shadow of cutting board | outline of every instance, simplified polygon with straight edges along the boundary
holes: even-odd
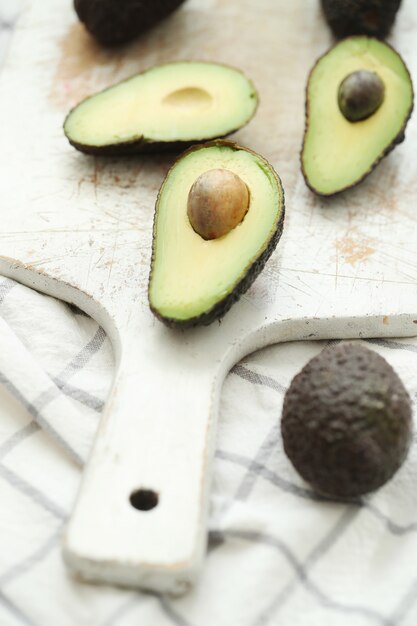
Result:
[[[318,200],[308,191],[300,174],[299,155],[304,123],[304,91],[307,74],[314,59],[331,44],[316,0],[238,0],[189,0],[182,9],[140,41],[115,53],[99,49],[77,22],[69,1],[26,2],[0,84],[0,200],[1,204],[0,271],[36,289],[74,303],[96,318],[111,336],[118,360],[117,374],[66,537],[65,554],[69,566],[85,578],[179,593],[186,590],[198,571],[204,553],[209,479],[219,391],[228,369],[246,353],[271,343],[296,339],[371,336],[405,336],[417,334],[417,162],[415,158],[417,131],[414,117],[407,130],[407,139],[361,187],[332,200]],[[149,313],[146,293],[151,249],[153,210],[158,188],[174,157],[160,156],[106,159],[88,157],[73,150],[63,137],[62,124],[66,112],[85,95],[159,62],[185,58],[215,60],[240,67],[254,80],[262,100],[256,117],[235,139],[265,156],[279,172],[286,191],[287,215],[283,238],[261,276],[222,321],[205,328],[179,332],[167,329]],[[417,7],[413,0],[404,0],[393,42],[405,58],[412,75],[417,75],[416,43]],[[159,500],[151,511],[135,510],[128,498],[135,490]]]

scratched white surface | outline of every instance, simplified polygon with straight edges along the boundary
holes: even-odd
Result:
[[[262,102],[255,120],[235,137],[269,159],[281,175],[286,192],[288,208],[285,235],[272,261],[245,299],[250,307],[266,310],[271,302],[279,302],[280,310],[294,300],[303,306],[314,297],[318,314],[337,296],[377,294],[383,284],[400,285],[397,296],[406,298],[412,293],[417,271],[416,248],[414,244],[415,211],[413,205],[417,183],[414,153],[416,126],[414,116],[407,130],[407,141],[392,154],[365,183],[356,190],[330,201],[318,200],[306,189],[300,174],[298,156],[303,129],[304,90],[306,75],[313,61],[331,42],[315,1],[297,0],[290,3],[265,0],[258,4],[244,0],[234,9],[224,0],[191,1],[169,22],[169,29],[161,27],[120,54],[98,51],[77,25],[70,4],[51,0],[33,4],[20,21],[3,79],[8,97],[2,96],[1,115],[10,121],[2,129],[7,152],[2,158],[2,197],[7,199],[7,222],[3,223],[1,255],[20,258],[33,267],[62,277],[105,303],[109,309],[120,307],[117,294],[128,287],[131,299],[147,313],[146,293],[154,199],[171,157],[123,160],[90,159],[71,150],[62,133],[63,116],[82,96],[155,63],[175,58],[202,58],[227,62],[241,67],[256,83]],[[414,43],[417,9],[412,0],[405,1],[393,38],[414,76],[417,62]]]
[[[224,0],[190,0],[171,20],[121,52],[104,52],[94,45],[76,21],[70,5],[59,0],[26,3],[0,84],[0,116],[4,146],[0,159],[3,217],[0,242],[1,270],[50,293],[76,301],[103,322],[118,341],[121,374],[86,476],[75,525],[78,547],[94,542],[92,529],[82,537],[77,529],[83,528],[93,505],[98,517],[108,511],[108,478],[128,492],[134,474],[168,492],[167,466],[159,462],[168,455],[177,480],[188,482],[181,495],[183,516],[172,531],[179,541],[158,542],[162,552],[155,557],[177,565],[194,547],[195,534],[202,534],[203,508],[195,493],[204,498],[207,452],[208,405],[213,405],[213,375],[222,360],[224,368],[246,351],[279,337],[267,331],[279,320],[304,317],[324,319],[344,315],[380,315],[382,334],[389,334],[390,315],[416,311],[415,284],[417,272],[415,209],[417,170],[414,154],[417,128],[414,115],[407,130],[407,139],[360,187],[331,200],[317,200],[305,186],[298,164],[304,124],[304,91],[307,74],[315,58],[327,48],[331,40],[315,1],[242,0],[234,5]],[[68,145],[62,133],[63,118],[70,107],[85,95],[158,62],[187,58],[211,59],[240,67],[254,80],[262,101],[256,117],[235,139],[264,155],[280,173],[286,191],[287,215],[283,239],[259,279],[220,324],[185,334],[168,331],[149,314],[146,291],[150,256],[153,208],[158,188],[173,156],[120,159],[98,159],[79,154]],[[412,0],[405,0],[392,39],[415,77],[417,68],[417,52],[414,47],[417,7]],[[125,504],[115,498],[109,527],[98,541],[114,546],[108,559],[128,558],[130,546],[119,542],[120,530],[114,522]],[[158,451],[139,461],[137,445],[126,451],[132,426],[144,435],[143,450],[158,441]],[[141,529],[152,538],[164,536],[163,506]],[[166,421],[166,411],[182,399],[181,418],[171,430]],[[155,541],[148,540],[142,548],[141,559],[153,561]],[[166,398],[155,398],[156,382],[164,378],[167,390]],[[139,395],[135,377],[139,372],[148,384]],[[245,338],[262,328],[265,335],[245,344]],[[174,490],[166,500],[174,511],[177,494]],[[186,517],[194,530],[186,536],[182,529]],[[185,454],[185,436],[193,443],[194,451]],[[127,523],[130,534],[138,521],[132,517]],[[97,559],[105,558],[97,546]]]

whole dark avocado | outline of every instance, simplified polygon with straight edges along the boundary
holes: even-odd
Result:
[[[321,0],[322,5],[326,19],[335,36],[339,38],[343,38],[352,35],[368,35],[383,39],[387,36],[394,22],[398,10],[401,4],[401,0]]]
[[[293,380],[286,394],[283,409],[281,428],[285,451],[298,472],[318,493],[335,498],[352,498],[376,490],[392,477],[404,461],[411,441],[412,429],[412,415],[410,398],[401,380],[389,364],[379,355],[360,344],[354,343],[327,348],[309,362]]]
[[[80,20],[97,41],[106,46],[117,46],[128,42],[144,32],[159,22],[180,6],[186,0],[154,0],[150,1],[144,0],[74,0],[74,8]]]

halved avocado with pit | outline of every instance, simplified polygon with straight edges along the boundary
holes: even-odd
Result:
[[[376,39],[362,36],[348,38],[340,42],[318,60],[310,75],[307,88],[306,117],[306,127],[301,157],[302,169],[307,185],[319,195],[330,196],[360,183],[392,149],[404,139],[404,132],[413,108],[413,88],[411,78],[404,61],[392,47]]]
[[[257,107],[258,97],[252,82],[240,71],[231,67],[214,63],[189,61],[173,63],[157,66],[85,99],[70,112],[64,123],[64,131],[70,143],[80,151],[100,155],[114,155],[178,149],[203,141],[225,136],[239,129],[251,119]]]
[[[282,232],[284,217],[284,193],[280,179],[270,164],[262,157],[254,152],[230,142],[216,141],[191,148],[179,158],[170,170],[159,192],[155,210],[153,248],[149,287],[149,303],[154,314],[168,326],[187,327],[210,323],[225,314],[232,305],[248,288],[262,269],[278,242]],[[219,231],[210,238],[196,231],[200,227],[192,221],[195,213],[199,213],[203,223],[214,214],[231,211],[232,215],[240,203],[242,210],[236,220],[228,225],[227,232]],[[247,192],[241,191],[245,185]]]

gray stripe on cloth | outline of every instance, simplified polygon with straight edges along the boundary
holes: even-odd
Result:
[[[80,466],[84,465],[84,461],[82,457],[76,451],[58,432],[39,412],[36,418],[38,423],[44,431],[50,434],[52,438],[56,440],[64,450],[66,450],[69,456]]]
[[[2,591],[0,591],[0,602],[18,621],[22,624],[26,626],[38,626],[27,616],[6,597]]]
[[[264,464],[259,463],[255,466],[253,460],[247,457],[237,454],[221,450],[217,450],[215,456],[222,460],[240,465],[247,468],[252,467],[258,474],[258,475],[279,488],[284,491],[309,500],[325,502],[334,502],[334,499],[328,498],[315,493],[313,490],[301,487],[282,478],[277,474],[268,469]],[[371,502],[365,499],[353,499],[343,502],[358,506],[367,510],[386,525],[387,529],[393,534],[399,536],[417,532],[417,522],[412,522],[402,525],[392,520]]]
[[[0,381],[19,401],[26,409],[31,415],[37,419],[39,416],[39,411],[33,403],[29,402],[16,386],[0,371]]]
[[[96,412],[101,413],[104,407],[105,402],[92,394],[84,390],[74,386],[55,377],[50,377],[63,394],[71,398],[76,400],[82,404],[90,408]]]
[[[417,580],[414,580],[412,584],[404,595],[401,601],[393,612],[391,613],[389,626],[399,626],[404,618],[405,618],[411,609],[415,604],[417,600]]]
[[[26,398],[16,386],[6,377],[7,376],[0,371],[0,381],[17,399],[26,409],[33,417],[37,418],[39,414],[39,410],[34,403],[29,402]]]
[[[233,499],[225,504],[221,511],[220,515],[223,515],[232,505],[234,500],[246,500],[250,495],[256,483],[258,477],[257,468],[260,462],[269,458],[278,440],[279,434],[279,426],[277,423],[270,431],[258,450],[254,458],[251,462],[237,490]],[[280,393],[285,392],[285,387],[275,380],[269,377],[267,377],[239,364],[233,367],[231,372],[252,384],[264,386],[268,387]]]
[[[167,597],[163,596],[156,596],[159,602],[160,607],[167,617],[177,626],[192,626],[191,623],[177,613],[173,608],[169,602]]]
[[[79,465],[83,465],[83,460],[75,450],[55,429],[45,418],[41,412],[43,408],[59,395],[60,389],[65,388],[65,392],[78,400],[82,400],[92,408],[97,411],[101,411],[104,405],[100,400],[83,391],[69,385],[66,380],[85,366],[91,358],[94,355],[99,351],[105,341],[106,335],[103,329],[100,326],[92,338],[76,355],[57,377],[51,378],[55,382],[55,386],[42,392],[33,402],[29,402],[20,391],[5,375],[0,372],[0,380],[9,390],[25,407],[33,416],[44,430],[50,433],[71,456]],[[12,286],[16,283],[12,282]]]
[[[225,542],[225,540],[221,532],[220,532],[215,529],[211,530],[209,530],[208,535],[208,545],[207,552],[209,553],[213,551],[222,546]]]
[[[241,539],[262,545],[266,545],[278,550],[286,559],[293,568],[299,580],[307,589],[311,593],[328,609],[333,609],[341,613],[358,614],[371,619],[385,626],[391,626],[389,619],[384,618],[384,616],[373,610],[363,606],[347,605],[334,601],[323,592],[309,577],[308,572],[289,547],[281,540],[268,534],[255,531],[237,530],[232,529],[213,533],[219,535],[218,541],[229,537]]]
[[[36,488],[14,472],[0,463],[0,476],[5,480],[13,487],[17,489],[32,500],[57,518],[62,520],[67,518],[67,513],[45,495]]]
[[[59,395],[60,390],[67,385],[67,381],[75,374],[83,369],[94,355],[99,351],[105,341],[106,333],[100,326],[93,337],[74,357],[57,376],[50,376],[51,380],[54,382],[55,386],[42,392],[39,396],[33,403],[39,411],[43,408]]]
[[[365,500],[363,503],[363,507],[365,508],[381,521],[384,522],[390,532],[395,535],[401,536],[413,533],[417,531],[417,522],[412,522],[408,524],[401,525],[390,519],[387,515],[382,512],[375,506],[372,503]]]
[[[8,586],[7,585],[25,573],[38,563],[43,560],[56,545],[60,542],[63,530],[63,523],[55,533],[49,537],[45,543],[38,548],[30,555],[10,568],[0,576],[0,587]]]
[[[33,420],[16,432],[9,438],[0,446],[0,461],[12,450],[18,445],[30,436],[36,432],[40,431],[40,426]]]
[[[70,446],[48,421],[44,418],[39,410],[32,403],[28,402],[20,391],[4,374],[0,372],[0,381],[25,407],[37,421],[39,425],[57,441],[79,465],[83,465],[83,461],[79,454]]]
[[[2,304],[5,298],[10,291],[15,287],[17,283],[16,283],[10,279],[6,279],[0,283],[0,304]]]
[[[256,470],[260,462],[266,460],[272,452],[278,440],[280,429],[278,424],[275,424],[263,442],[255,456],[248,467],[248,471],[244,476],[240,484],[234,497],[234,500],[246,500],[250,495],[256,483],[258,475]],[[230,371],[234,374],[253,384],[268,387],[280,393],[285,392],[286,388],[275,380],[267,376],[258,373],[248,368],[238,364]]]
[[[273,426],[255,456],[251,461],[247,469],[247,471],[240,484],[235,495],[235,499],[238,500],[243,501],[248,499],[255,485],[258,476],[257,469],[262,461],[263,462],[269,458],[277,444],[280,433],[280,428],[278,423]]]
[[[276,619],[276,615],[285,604],[297,587],[300,582],[312,593],[318,598],[325,607],[344,613],[350,613],[359,614],[365,617],[370,618],[379,623],[388,626],[389,622],[387,618],[367,607],[351,606],[336,602],[326,596],[309,577],[309,570],[322,559],[335,544],[351,525],[358,515],[359,509],[349,505],[329,533],[313,549],[302,565],[301,562],[296,570],[297,578],[286,585],[274,599],[265,610],[261,613],[253,624],[253,626],[265,626],[270,622],[272,618]],[[274,545],[280,550],[280,544],[268,542],[268,545]],[[261,538],[266,536],[260,534],[257,540],[259,542]],[[289,552],[287,545],[284,554]],[[296,560],[293,554],[292,562]]]
[[[40,411],[44,408],[57,397],[59,396],[59,390],[55,387],[51,387],[40,393],[40,395],[32,402],[39,415]]]
[[[241,378],[250,382],[254,384],[268,387],[280,393],[284,393],[287,389],[285,387],[271,377],[258,373],[250,369],[245,366],[238,364],[231,369],[231,373],[235,374]]]
[[[92,338],[77,354],[55,379],[59,379],[62,385],[76,373],[84,368],[84,367],[90,360],[101,348],[106,338],[106,334],[102,327],[100,326]]]
[[[0,18],[0,30],[13,30],[15,26],[16,22],[15,21],[11,21],[5,20]]]
[[[128,601],[121,604],[108,618],[103,624],[102,626],[117,626],[119,619],[126,615],[137,606],[142,603],[146,596],[135,595],[132,599],[132,596]]]
[[[233,497],[224,503],[219,513],[220,517],[226,514],[226,513],[233,505],[234,501],[244,501],[248,499],[254,487],[259,476],[257,469],[262,460],[269,458],[276,444],[279,430],[278,425],[274,425],[258,450],[254,458],[249,460],[248,464],[244,465],[247,469]],[[221,459],[222,452],[215,454]]]
[[[282,478],[270,470],[263,464],[250,459],[241,455],[225,451],[218,449],[215,454],[216,458],[229,462],[234,463],[247,468],[253,473],[269,481],[270,483],[284,491],[306,499],[313,500],[323,501],[324,498],[316,494],[312,490],[301,487]]]
[[[78,465],[82,465],[83,461],[79,454],[49,425],[41,415],[40,411],[56,398],[59,397],[60,392],[83,403],[97,412],[101,412],[104,406],[104,402],[87,392],[69,384],[68,379],[81,370],[89,361],[101,348],[106,338],[105,332],[100,326],[91,340],[81,349],[64,369],[56,376],[49,375],[50,379],[54,382],[54,386],[44,391],[29,405],[25,400],[25,405],[30,411],[45,430],[49,430],[60,443],[71,455]],[[23,396],[19,393],[20,400]]]

